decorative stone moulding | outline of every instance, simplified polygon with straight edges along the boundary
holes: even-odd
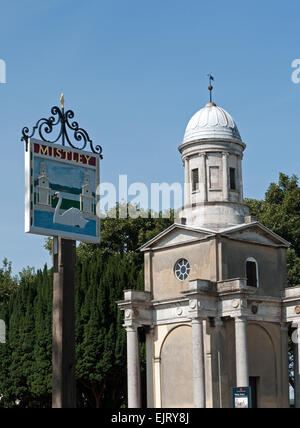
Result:
[[[132,311],[128,309],[128,310],[125,311],[125,317],[126,319],[130,319],[132,316]]]
[[[191,300],[189,306],[189,307],[194,310],[198,307],[197,306],[200,308],[201,307],[201,303],[199,300],[197,303],[197,300]]]
[[[178,317],[182,316],[183,312],[183,309],[181,307],[177,307],[176,312],[177,316],[180,316]]]
[[[234,301],[233,299],[232,306],[235,310],[236,309],[240,307],[240,301],[236,299]]]

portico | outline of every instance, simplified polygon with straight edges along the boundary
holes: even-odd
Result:
[[[281,298],[259,299],[247,285],[244,279],[211,284],[207,281],[190,281],[188,291],[175,301],[164,300],[157,303],[148,301],[148,306],[146,310],[141,299],[144,292],[133,292],[130,299],[120,303],[121,309],[125,310],[126,323],[137,323],[142,312],[145,324],[145,310],[147,314],[147,320],[145,325],[153,325],[153,311],[156,311],[157,326],[152,334],[152,340],[156,338],[156,342],[151,344],[151,356],[147,355],[147,362],[148,382],[147,386],[149,398],[148,407],[163,408],[161,381],[161,349],[167,337],[182,326],[191,326],[191,342],[192,356],[191,379],[186,379],[187,383],[192,389],[193,402],[190,403],[190,407],[230,407],[230,388],[227,383],[234,379],[232,386],[249,386],[249,376],[257,373],[249,371],[248,352],[248,338],[247,327],[249,323],[254,329],[261,324],[267,333],[266,337],[277,331],[275,325],[281,322]],[[133,333],[128,334],[128,400],[130,407],[140,407],[141,399],[139,367],[139,352],[137,344],[138,336],[136,327]],[[279,365],[274,375],[281,373],[281,378],[276,387],[279,390],[272,407],[288,407],[288,369],[287,342],[287,324],[280,326],[278,338],[282,337],[282,348],[275,361]],[[224,335],[231,340],[230,348],[233,355],[221,355],[227,351],[224,342]],[[235,373],[228,373],[230,359],[235,360]],[[219,317],[218,310],[220,306],[224,307],[223,317]],[[225,324],[231,324],[229,329],[224,327]],[[148,299],[150,294],[146,293],[144,297]],[[131,327],[126,327],[127,332],[131,331]],[[221,370],[227,365],[226,370]]]

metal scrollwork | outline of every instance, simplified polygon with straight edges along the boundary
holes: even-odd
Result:
[[[67,144],[74,149],[83,150],[89,145],[91,151],[96,154],[102,159],[102,147],[99,145],[94,146],[93,143],[88,134],[84,129],[79,127],[79,124],[75,121],[71,121],[74,117],[74,112],[71,110],[64,111],[64,108],[61,109],[55,105],[51,110],[52,117],[47,118],[41,118],[33,128],[31,134],[28,127],[23,127],[21,141],[25,141],[27,151],[28,140],[34,136],[36,132],[37,132],[41,140],[47,143],[56,143],[61,139],[63,147]],[[75,143],[70,139],[68,132],[68,130],[72,130]],[[57,127],[58,131],[53,138],[49,138]],[[80,143],[78,147],[76,143]]]

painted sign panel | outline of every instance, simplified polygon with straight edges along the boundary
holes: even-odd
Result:
[[[251,408],[252,406],[251,393],[251,388],[249,387],[235,387],[233,388],[232,389],[232,407],[235,408]]]
[[[96,207],[98,199],[96,190],[99,184],[99,157],[91,153],[78,150],[55,144],[48,144],[32,138],[28,145],[28,149],[25,153],[25,232],[50,236],[57,236],[92,243],[100,243],[100,220],[96,214]]]

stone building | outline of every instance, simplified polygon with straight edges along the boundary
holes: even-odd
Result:
[[[144,245],[140,250],[144,253],[145,267],[145,291],[125,291],[124,301],[119,302],[120,309],[124,310],[124,324],[127,334],[128,378],[128,407],[141,407],[141,401],[138,342],[138,328],[144,327],[146,334],[147,372],[147,406],[156,408],[197,407],[231,408],[231,389],[236,386],[243,387],[251,386],[254,407],[289,407],[288,343],[288,325],[298,321],[300,310],[300,288],[286,289],[286,251],[289,246],[288,242],[249,216],[249,211],[243,202],[242,158],[246,146],[233,119],[225,110],[210,102],[193,116],[187,127],[183,141],[179,148],[184,166],[185,186],[184,206],[174,224]],[[298,365],[295,373],[296,385],[300,385]],[[296,394],[296,406],[299,406],[300,394]]]

